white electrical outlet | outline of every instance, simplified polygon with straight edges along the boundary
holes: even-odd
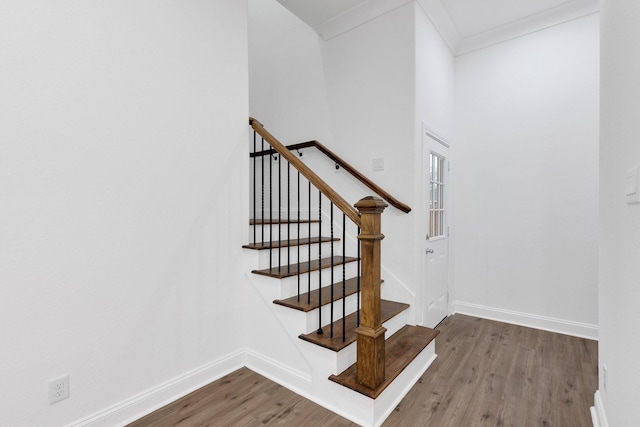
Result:
[[[64,399],[68,398],[70,394],[69,383],[69,376],[68,374],[49,381],[49,403],[52,404]]]
[[[384,158],[375,158],[373,159],[372,160],[372,170],[375,171],[380,171],[384,170]]]

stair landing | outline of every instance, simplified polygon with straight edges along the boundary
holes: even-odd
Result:
[[[436,337],[439,333],[439,331],[424,327],[407,325],[401,329],[385,341],[385,371],[386,377],[384,382],[375,389],[371,389],[356,382],[356,364],[354,364],[338,375],[331,375],[328,379],[362,394],[372,399],[376,399],[393,381]]]

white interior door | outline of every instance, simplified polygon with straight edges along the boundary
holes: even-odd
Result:
[[[423,284],[423,324],[428,327],[434,327],[448,315],[448,275],[449,253],[448,201],[449,181],[449,146],[439,138],[435,137],[425,130],[423,134],[424,147],[423,174],[423,190],[427,195],[421,199],[426,201],[423,239]]]

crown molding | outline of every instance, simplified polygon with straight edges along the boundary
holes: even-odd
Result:
[[[586,16],[599,12],[599,0],[576,0],[526,17],[500,26],[488,31],[477,34],[460,40],[455,51],[456,56],[468,53],[506,41],[510,40]]]
[[[314,28],[321,36],[325,41],[329,40],[366,23],[378,17],[415,0],[369,0],[354,7],[337,16],[318,25]]]
[[[506,41],[539,31],[544,29],[599,12],[599,0],[575,0],[541,12],[510,22],[487,31],[463,38],[440,0],[416,0],[434,25],[447,45],[456,56],[468,53]]]
[[[599,13],[599,0],[572,0],[553,8],[542,11],[467,37],[462,36],[441,0],[366,0],[336,16],[311,27],[326,41],[330,40],[409,3],[416,2],[436,28],[444,41],[455,56],[461,55],[529,34],[595,13]]]

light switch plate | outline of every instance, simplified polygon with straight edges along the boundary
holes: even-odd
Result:
[[[373,159],[372,160],[372,170],[375,171],[380,171],[384,170],[384,158],[375,158]]]

